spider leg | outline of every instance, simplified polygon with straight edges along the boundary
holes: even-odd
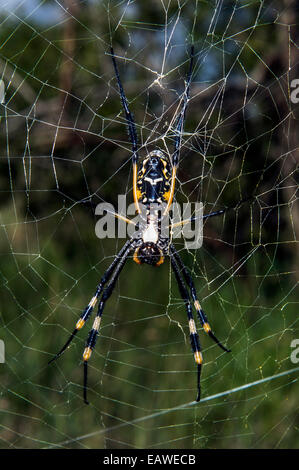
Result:
[[[200,343],[198,334],[196,329],[196,325],[193,317],[192,308],[188,291],[182,278],[177,261],[174,257],[171,257],[171,263],[176,279],[181,296],[184,301],[187,313],[190,335],[190,340],[191,346],[194,356],[195,361],[197,365],[197,386],[198,392],[196,400],[197,402],[200,401],[201,390],[200,383],[201,372],[203,359],[201,351]]]
[[[193,300],[195,309],[196,309],[198,316],[204,330],[214,341],[218,346],[226,352],[231,352],[231,350],[227,349],[217,338],[213,332],[211,328],[207,318],[198,300],[196,290],[192,278],[184,264],[180,256],[172,243],[170,246],[170,251],[177,263],[190,290],[191,296]]]
[[[179,162],[179,157],[180,151],[185,118],[186,111],[189,100],[190,85],[191,81],[193,65],[194,57],[194,47],[192,44],[190,52],[190,63],[186,83],[186,87],[184,93],[183,101],[183,105],[177,121],[177,124],[175,134],[176,134],[174,142],[174,152],[172,158],[172,168],[171,183],[170,192],[166,207],[164,213],[165,216],[168,212],[173,200],[177,170]]]
[[[113,274],[106,287],[103,292],[98,308],[97,314],[94,320],[94,322],[88,336],[83,354],[84,368],[84,380],[83,391],[84,403],[89,404],[87,400],[87,383],[88,367],[87,363],[91,356],[93,350],[96,344],[98,334],[102,316],[105,305],[106,302],[111,295],[114,289],[117,280],[126,262],[129,255],[134,248],[133,240],[129,240],[126,244],[121,256],[118,256],[117,265]]]
[[[56,360],[59,356],[60,357],[67,348],[78,332],[84,325],[89,318],[97,301],[103,290],[104,286],[111,276],[116,266],[123,255],[131,244],[131,240],[128,240],[124,245],[108,268],[103,275],[97,287],[94,295],[90,301],[87,307],[85,308],[76,324],[76,326],[74,330],[65,344],[62,348],[48,363],[49,364]]]
[[[211,212],[212,213],[205,214],[202,216],[203,220],[212,217],[224,214],[229,211],[238,209],[246,202],[254,200],[254,196],[250,196],[250,197],[243,199],[235,206],[231,207],[227,207],[223,209]],[[168,225],[170,229],[181,226],[194,221],[197,220],[197,217],[190,217],[192,218],[182,220],[182,221],[172,224]]]
[[[187,219],[184,219],[180,221],[169,225],[168,227],[171,229],[181,226],[185,225],[188,223],[190,223],[196,221],[201,216],[195,217],[196,216]],[[207,218],[220,215],[233,208],[227,208],[225,209],[220,210],[207,214],[203,215],[202,218],[204,220]]]
[[[255,196],[253,195],[250,196],[240,200],[235,206],[231,207],[227,207],[223,209],[209,213],[210,214],[203,215],[203,219],[216,216],[221,215],[229,211],[234,210],[236,211],[237,209],[241,208],[241,206],[247,202],[253,201],[255,200]]]
[[[136,128],[133,116],[130,111],[127,99],[123,88],[118,69],[114,52],[113,48],[111,46],[111,53],[116,79],[117,79],[120,96],[126,119],[133,153],[132,157],[133,169],[133,194],[135,206],[138,213],[140,214],[141,212],[138,201],[137,188],[137,165],[139,157],[138,154],[138,142]]]
[[[212,212],[208,214],[203,215],[203,219],[206,219],[207,218],[216,216],[221,215],[228,211],[228,210],[235,209],[230,207],[228,208],[227,208],[220,210]],[[192,217],[191,220],[192,222]]]

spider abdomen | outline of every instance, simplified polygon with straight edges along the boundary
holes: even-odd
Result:
[[[146,204],[150,204],[167,202],[167,194],[169,193],[171,176],[169,160],[160,150],[154,150],[147,156],[143,162],[142,168],[139,172],[137,181],[138,197],[139,202]]]

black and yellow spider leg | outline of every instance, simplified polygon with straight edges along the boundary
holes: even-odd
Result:
[[[74,330],[65,344],[59,352],[50,360],[48,364],[52,363],[54,361],[63,354],[63,353],[67,348],[78,332],[84,325],[89,318],[98,299],[100,295],[103,290],[104,286],[109,279],[116,266],[121,258],[123,254],[131,244],[131,240],[128,240],[124,245],[111,264],[107,269],[103,275],[97,287],[94,295],[87,306],[82,313],[79,319],[76,324],[76,326]]]
[[[209,213],[210,214],[205,214],[202,216],[203,220],[207,219],[208,218],[224,214],[226,212],[231,209],[234,209],[232,208],[227,208],[223,209]],[[192,218],[191,219],[191,223],[194,219],[192,221]]]
[[[235,211],[241,208],[242,205],[246,203],[252,201],[250,202],[254,201],[255,197],[256,196],[250,196],[240,200],[235,206],[231,207],[227,207],[223,209],[212,212],[208,214],[203,215],[203,220],[207,219],[208,218],[224,214],[229,211],[235,210]],[[195,220],[194,218],[192,219],[191,217],[191,221]]]
[[[226,208],[211,212],[202,216],[203,221],[204,220],[208,218],[217,216],[225,214],[226,212],[239,209],[244,203],[254,200],[254,196],[250,196],[250,197],[242,199],[238,204],[232,207],[226,207]],[[181,226],[188,224],[186,223],[191,223],[199,219],[197,218],[199,217],[190,217],[192,218],[182,220],[173,224],[170,224],[168,227],[172,229]]]
[[[192,44],[190,54],[190,61],[189,70],[187,76],[186,86],[184,94],[183,105],[177,121],[176,132],[176,136],[174,142],[174,152],[172,158],[172,167],[171,184],[169,192],[169,196],[164,213],[165,216],[168,212],[173,200],[177,170],[179,162],[179,158],[181,145],[182,135],[184,124],[187,106],[189,101],[189,96],[190,86],[192,74],[194,55],[194,47]]]
[[[132,149],[133,179],[133,196],[136,209],[140,215],[141,211],[138,200],[137,187],[137,165],[139,157],[138,154],[138,142],[136,128],[133,116],[130,111],[128,103],[121,81],[115,57],[113,48],[111,46],[111,54],[116,77],[117,81],[122,104],[127,122],[130,139],[132,145]]]
[[[87,396],[87,363],[90,358],[96,343],[100,325],[101,319],[106,302],[112,293],[114,289],[117,280],[121,272],[130,253],[131,253],[135,246],[134,242],[130,239],[126,244],[126,249],[123,251],[122,249],[122,256],[118,258],[117,265],[111,278],[104,290],[98,307],[98,311],[93,324],[92,328],[89,333],[86,344],[83,354],[84,368],[84,383],[83,390],[84,402],[88,405]]]
[[[226,352],[231,352],[231,350],[227,349],[217,338],[213,332],[206,316],[199,302],[193,280],[176,249],[172,243],[170,246],[170,252],[176,261],[179,267],[190,290],[191,296],[200,321],[204,330],[214,341],[218,346]]]
[[[195,217],[196,216],[186,219],[180,221],[169,225],[170,230],[171,229],[188,224],[189,223],[195,222],[201,216]],[[207,218],[224,214],[227,211],[234,208],[227,208],[225,209],[224,209],[212,212],[208,214],[203,215],[202,218],[204,220]]]
[[[171,262],[181,296],[184,301],[187,313],[190,336],[190,341],[192,350],[194,355],[194,359],[197,365],[198,372],[197,375],[197,386],[198,392],[197,396],[196,401],[200,401],[201,389],[200,385],[200,381],[203,359],[201,351],[200,343],[198,334],[196,329],[196,325],[193,317],[192,308],[188,291],[182,278],[180,272],[177,262],[175,258],[171,257]]]

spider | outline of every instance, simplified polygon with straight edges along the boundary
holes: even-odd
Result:
[[[162,150],[152,150],[143,161],[142,167],[138,172],[138,164],[139,160],[137,134],[134,120],[130,110],[120,77],[114,51],[111,47],[111,56],[122,105],[126,120],[132,147],[133,184],[133,197],[137,213],[141,215],[141,204],[146,210],[146,217],[145,224],[138,237],[132,237],[125,243],[103,275],[92,298],[77,322],[74,330],[61,350],[50,360],[49,364],[57,359],[67,348],[78,332],[85,325],[99,299],[99,304],[97,313],[87,339],[83,354],[84,372],[83,399],[87,405],[87,384],[88,362],[95,346],[105,305],[112,293],[121,272],[129,256],[133,253],[133,260],[140,265],[144,263],[157,267],[163,263],[166,255],[170,257],[171,264],[180,293],[185,305],[188,321],[191,346],[197,368],[197,393],[196,402],[200,401],[201,390],[200,381],[203,360],[200,343],[192,310],[192,302],[204,331],[226,352],[230,352],[215,336],[198,299],[193,280],[170,238],[162,237],[160,219],[168,214],[173,199],[186,111],[189,99],[189,94],[194,58],[194,48],[192,44],[190,52],[189,67],[182,103],[182,107],[177,119],[174,142],[174,149],[171,159]],[[152,214],[149,208],[152,203],[156,204],[163,209]],[[224,213],[226,208],[203,216],[205,218]],[[122,218],[128,223],[132,223],[132,221],[114,213],[116,217]],[[181,224],[187,222],[182,220]]]

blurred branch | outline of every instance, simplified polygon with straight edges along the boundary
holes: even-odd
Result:
[[[65,94],[69,94],[72,89],[74,67],[73,60],[75,51],[76,33],[76,26],[74,18],[79,12],[79,6],[76,0],[64,0],[64,2],[66,9],[69,14],[69,18],[65,21],[65,25],[64,29],[62,42],[63,58],[61,65],[60,72],[60,87],[63,91],[62,100],[62,104],[65,109]]]

